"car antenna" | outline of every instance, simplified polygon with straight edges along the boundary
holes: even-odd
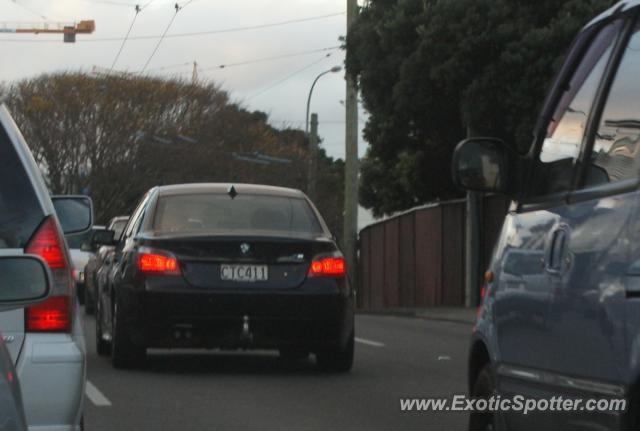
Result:
[[[231,198],[232,199],[234,199],[237,195],[238,194],[234,186],[235,185],[231,185],[228,190],[227,193]]]

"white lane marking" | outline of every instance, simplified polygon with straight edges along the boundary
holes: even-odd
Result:
[[[385,344],[380,342],[368,340],[366,339],[355,337],[355,341],[359,343],[364,344],[369,346],[378,347],[383,347],[386,345]]]
[[[440,361],[447,361],[451,360],[451,357],[450,356],[442,355],[443,356],[438,356],[437,360]]]
[[[86,395],[94,405],[100,407],[111,406],[111,403],[102,392],[89,381],[87,380],[85,390]]]

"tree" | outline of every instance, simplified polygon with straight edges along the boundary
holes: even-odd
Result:
[[[144,192],[155,185],[194,182],[233,182],[256,183],[306,189],[309,148],[303,131],[292,129],[279,130],[269,125],[267,114],[260,112],[251,112],[229,101],[228,94],[212,83],[194,85],[183,81],[130,76],[91,76],[79,73],[51,74],[17,82],[4,91],[7,105],[24,135],[48,183],[51,192],[56,194],[87,193],[93,198],[97,222],[105,223],[113,216],[129,214]],[[343,173],[340,169],[342,162],[321,155],[319,166],[319,198],[316,202],[335,235],[341,231]],[[258,164],[241,160],[236,156],[260,154],[286,159],[289,163]]]
[[[468,134],[498,136],[523,152],[531,143],[532,126],[552,78],[559,67],[567,47],[580,28],[593,16],[613,4],[614,0],[542,0],[534,2],[521,0],[372,0],[365,6],[347,38],[347,71],[357,78],[366,109],[370,114],[364,134],[371,147],[362,162],[360,194],[361,202],[378,216],[395,212],[429,201],[461,196],[451,182],[451,156],[456,144]]]

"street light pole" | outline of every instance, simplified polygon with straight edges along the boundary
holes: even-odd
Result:
[[[306,109],[306,114],[305,118],[306,122],[305,131],[305,135],[308,136],[309,134],[309,125],[310,105],[313,91],[316,84],[321,77],[329,73],[337,73],[342,70],[341,66],[335,66],[319,74],[314,80],[310,89],[307,102]]]
[[[311,136],[309,133],[310,107],[311,99],[315,85],[321,77],[329,73],[337,73],[343,69],[339,66],[335,66],[319,74],[314,80],[310,89],[307,101],[306,110],[306,115],[305,119],[306,123],[305,128],[305,136],[308,140],[309,144],[309,159],[307,185],[307,195],[313,200],[315,200],[316,187],[317,181],[317,160],[318,146],[317,125],[317,115],[313,114],[315,121],[315,127],[312,127]]]

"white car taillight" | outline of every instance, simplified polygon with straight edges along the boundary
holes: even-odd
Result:
[[[73,280],[70,266],[65,253],[63,238],[53,218],[48,216],[30,240],[25,249],[25,253],[38,255],[47,263],[53,274],[54,284],[51,296],[45,301],[34,306],[27,307],[25,311],[25,331],[30,332],[70,332],[71,328],[72,292]]]

